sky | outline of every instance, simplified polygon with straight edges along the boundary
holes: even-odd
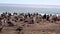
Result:
[[[0,0],[0,3],[12,4],[40,4],[51,5],[60,5],[60,0]]]

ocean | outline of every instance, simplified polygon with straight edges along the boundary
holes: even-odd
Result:
[[[13,7],[7,6],[0,6],[0,14],[4,12],[8,12],[13,13],[15,12],[20,13],[34,13],[45,14],[49,14],[60,15],[60,8],[42,8],[30,7],[15,7],[11,6]]]

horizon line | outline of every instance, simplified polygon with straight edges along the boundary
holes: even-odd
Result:
[[[53,6],[57,5],[59,4],[18,4],[6,3],[0,3],[0,4],[4,5],[2,4],[13,5],[46,5],[51,6],[49,5]]]

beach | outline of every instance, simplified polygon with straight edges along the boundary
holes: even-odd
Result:
[[[0,34],[60,34],[60,16],[49,14],[50,15],[46,14],[42,15],[38,13],[31,13],[33,14],[29,13],[25,14],[27,13],[19,13],[19,14],[15,12],[11,14],[12,13],[4,12],[6,13],[2,13],[0,16]]]

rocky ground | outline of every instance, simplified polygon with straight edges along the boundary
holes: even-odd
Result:
[[[19,32],[15,30],[17,26],[11,27],[5,26],[2,31],[1,33],[0,31],[0,34],[60,34],[60,24],[52,23],[43,23],[45,24],[39,23],[41,24],[36,23],[34,24],[26,24],[29,26],[25,26],[21,32]]]

